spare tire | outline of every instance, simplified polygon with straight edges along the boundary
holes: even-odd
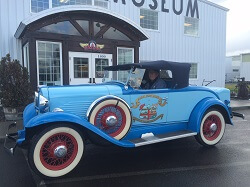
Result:
[[[122,101],[118,99],[107,99],[99,102],[91,109],[89,116],[89,122],[97,127],[114,138],[118,140],[122,139],[128,132],[131,126],[132,119],[130,110],[126,104]]]

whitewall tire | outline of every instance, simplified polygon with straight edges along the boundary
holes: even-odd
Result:
[[[204,116],[200,125],[200,131],[196,138],[199,143],[205,146],[212,146],[217,144],[222,138],[224,134],[225,130],[225,120],[222,114],[218,111],[214,109],[215,110],[209,110]]]
[[[95,106],[93,108],[90,113],[89,118],[89,122],[97,127],[114,138],[118,140],[122,139],[127,133],[129,131],[132,122],[131,115],[129,108],[122,101],[115,99],[109,99],[102,101]]]
[[[69,127],[66,125],[61,126],[52,126],[46,129],[36,136],[32,142],[29,152],[29,162],[32,168],[40,175],[47,177],[59,177],[67,174],[75,168],[80,161],[82,157],[84,150],[84,144],[83,139],[79,132],[73,127]]]

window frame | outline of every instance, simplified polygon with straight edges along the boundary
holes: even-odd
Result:
[[[124,47],[117,47],[117,65],[119,65],[119,52],[118,54],[119,49],[131,49],[132,51],[133,60],[132,58],[133,62],[135,61],[134,50],[134,48]]]
[[[140,27],[141,27],[146,30],[150,31],[159,32],[160,31],[159,26],[160,28],[159,21],[159,11],[157,10],[153,10],[144,8],[140,8],[139,17],[139,23]],[[157,29],[147,28],[142,27],[141,22],[141,17],[140,19],[141,14],[141,10],[143,10],[155,12],[157,13],[157,22],[158,26],[157,24]]]
[[[200,19],[196,18],[195,18],[184,16],[183,23],[183,30],[184,36],[196,37],[200,37],[200,31],[199,33],[200,29]],[[190,18],[198,21],[198,28],[197,35],[194,35],[185,33],[185,22],[186,24],[185,20],[186,18]]]
[[[95,0],[90,0],[92,1],[91,4],[92,5],[84,5],[87,6],[93,6],[105,9],[108,9],[109,10],[111,6],[110,4],[110,0],[104,0],[102,1],[106,1],[108,5],[107,8],[100,6],[95,5]],[[40,13],[38,12],[42,12],[43,11],[36,12],[32,12],[32,8],[31,1],[33,0],[29,0],[29,3],[30,13],[35,14]],[[48,9],[45,9],[42,11],[47,10],[52,8],[56,8],[54,7],[53,6],[52,0],[48,0],[49,2],[48,1],[49,7]],[[63,5],[66,6],[68,5]]]
[[[29,50],[29,43],[27,42],[23,47],[23,66],[27,68],[28,74],[30,74],[30,65]]]
[[[63,67],[62,56],[62,43],[60,42],[45,41],[41,40],[36,40],[36,57],[37,73],[37,85],[40,86],[42,86],[38,83],[40,82],[39,79],[39,64],[38,49],[38,44],[39,42],[42,43],[58,44],[59,44],[60,52],[60,77],[61,75],[60,85],[63,85],[63,69],[62,65]]]

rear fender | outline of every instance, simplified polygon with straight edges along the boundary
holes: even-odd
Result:
[[[201,100],[195,107],[192,112],[189,119],[188,128],[189,129],[195,132],[199,133],[200,131],[200,126],[202,119],[208,109],[209,110],[210,108],[214,108],[220,111],[222,114],[224,118],[226,123],[233,125],[233,123],[230,116],[230,109],[221,101],[217,99],[213,98],[204,98],[206,99]]]
[[[128,141],[117,140],[105,133],[90,123],[85,119],[81,117],[71,114],[60,112],[55,112],[57,113],[51,112],[49,112],[41,115],[39,115],[31,119],[25,126],[26,130],[27,129],[33,130],[29,128],[31,128],[40,126],[44,124],[53,123],[64,122],[73,123],[77,125],[79,125],[89,130],[103,138],[110,142],[119,146],[126,147],[134,147],[134,144]]]

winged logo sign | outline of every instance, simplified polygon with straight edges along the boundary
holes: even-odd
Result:
[[[90,41],[88,42],[90,43],[80,43],[80,46],[86,51],[94,51],[101,52],[101,50],[106,46],[103,44],[98,44],[94,41],[92,40]]]

